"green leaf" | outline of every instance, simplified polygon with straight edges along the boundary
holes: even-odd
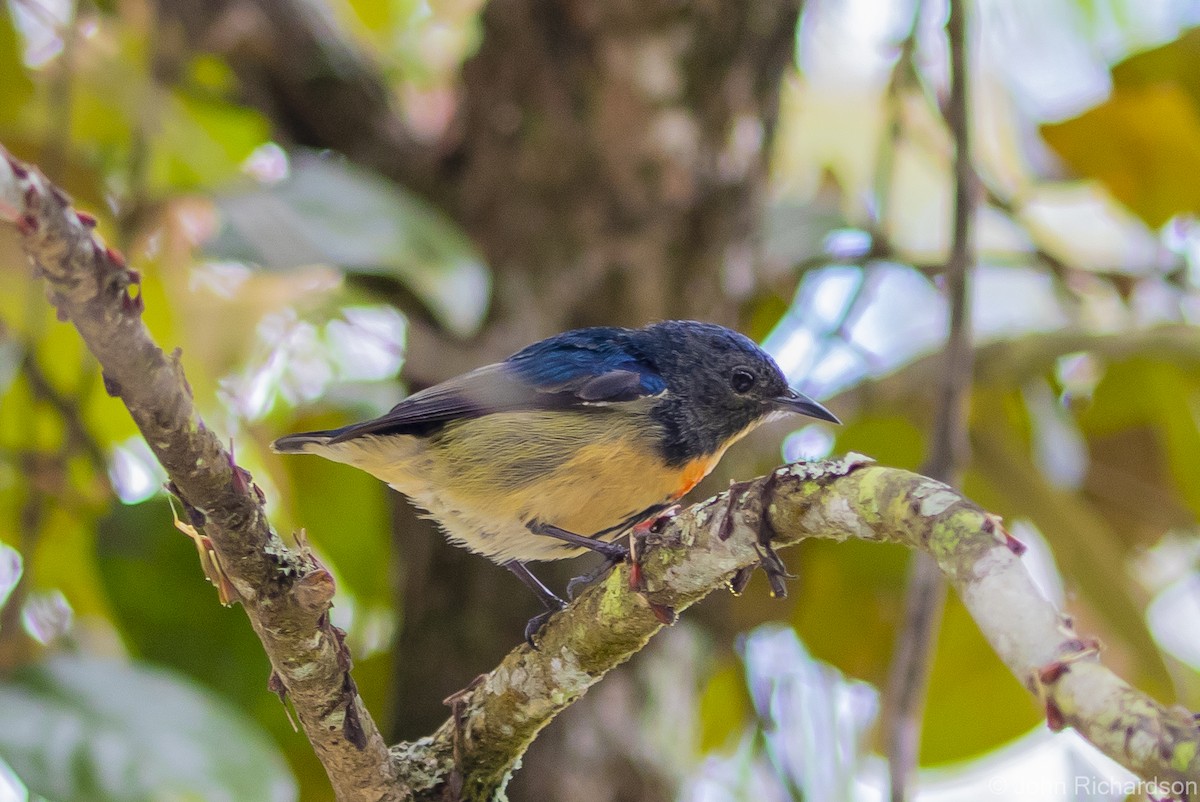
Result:
[[[212,799],[295,800],[297,791],[283,759],[270,740],[235,707],[172,672],[113,661],[61,655],[0,682],[0,707],[5,713],[5,724],[0,729],[0,754],[32,791],[60,800],[114,800]]]
[[[411,23],[411,19],[419,8],[424,5],[411,0],[349,0],[348,6],[359,22],[381,43],[394,40],[400,28]]]
[[[731,659],[726,659],[709,677],[699,697],[698,722],[699,726],[698,747],[702,755],[718,750],[726,750],[735,745],[738,737],[743,732],[751,711],[751,705],[740,667]]]
[[[173,668],[218,691],[246,710],[261,706],[262,712],[284,717],[277,700],[266,691],[265,682],[271,668],[244,616],[238,610],[219,607],[216,590],[205,579],[193,544],[173,526],[172,510],[161,496],[137,505],[120,505],[98,523],[96,559],[117,623],[135,655]],[[170,588],[170,603],[165,600],[163,588]]]
[[[187,190],[221,185],[240,176],[242,164],[254,149],[269,139],[269,123],[260,112],[222,101],[195,96],[177,90],[171,92],[161,103],[161,129],[154,141],[149,171],[152,185],[169,190]]]
[[[914,424],[910,418],[899,414],[888,415],[879,414],[868,417],[859,417],[836,429],[836,451],[840,453],[857,452],[870,455],[881,464],[917,471],[926,455],[926,434]]]
[[[1120,89],[1141,89],[1164,84],[1175,84],[1188,94],[1194,104],[1200,105],[1200,27],[1186,32],[1177,39],[1160,46],[1134,55],[1113,67],[1112,76],[1114,86]]]
[[[487,305],[490,276],[466,235],[455,224],[428,203],[386,179],[344,161],[301,154],[295,158],[290,177],[275,185],[225,197],[218,202],[225,219],[221,232],[205,246],[210,256],[258,263],[269,269],[284,270],[317,263],[334,264],[351,273],[397,280],[415,294],[444,325],[456,332],[469,335],[481,324]]]
[[[1200,385],[1194,368],[1156,359],[1138,358],[1108,364],[1089,407],[1080,414],[1080,427],[1088,437],[1094,463],[1101,463],[1106,475],[1093,476],[1094,481],[1106,480],[1107,501],[1122,501],[1125,512],[1160,521],[1157,531],[1174,526],[1186,526],[1200,519],[1200,451]],[[1191,520],[1181,520],[1178,513],[1185,508],[1191,513]],[[1134,455],[1130,450],[1140,444],[1147,452]],[[1156,496],[1150,505],[1146,494],[1152,489]]]
[[[996,748],[1035,727],[1044,716],[1032,697],[1001,661],[981,633],[977,624],[955,594],[951,592],[947,599],[930,678],[921,746],[921,765],[931,765],[967,759]]]
[[[202,53],[192,57],[187,66],[187,84],[205,92],[216,94],[236,93],[238,84],[237,75],[229,64],[223,59],[213,54]]]
[[[792,623],[814,657],[834,665],[847,674],[884,687],[903,601],[903,591],[910,551],[898,545],[849,540],[842,543],[816,541],[804,544],[800,551],[800,559],[794,570],[800,577],[791,616]],[[755,598],[754,590],[750,587],[745,596]]]

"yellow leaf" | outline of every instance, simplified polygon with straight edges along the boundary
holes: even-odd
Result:
[[[701,754],[708,754],[735,744],[749,716],[750,705],[742,674],[738,666],[731,661],[725,661],[709,678],[699,698],[699,750]]]
[[[1200,212],[1200,185],[1192,179],[1200,170],[1200,116],[1192,95],[1178,84],[1163,83],[1117,87],[1109,100],[1073,119],[1041,128],[1044,138],[1072,170],[1084,176],[1098,180],[1118,199],[1150,226],[1157,227],[1178,213]]]

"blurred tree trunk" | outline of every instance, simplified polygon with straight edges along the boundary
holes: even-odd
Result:
[[[460,142],[447,163],[453,179],[449,208],[480,244],[499,277],[496,315],[501,319],[537,312],[544,333],[580,325],[639,324],[661,317],[697,317],[737,323],[737,301],[754,287],[755,243],[768,143],[775,125],[780,77],[793,55],[798,1],[692,3],[495,0],[485,9],[483,46],[464,68]]]
[[[792,59],[801,0],[666,2],[662,0],[492,0],[482,12],[483,42],[462,70],[459,112],[439,143],[421,144],[407,134],[384,80],[315,4],[302,0],[163,0],[161,26],[231,59],[248,99],[272,116],[280,141],[336,150],[424,194],[445,209],[472,236],[494,272],[494,298],[486,330],[455,358],[434,352],[433,369],[415,378],[422,384],[501,356],[525,343],[568,327],[602,324],[636,325],[666,317],[696,317],[737,325],[741,305],[756,288],[756,239],[782,75]],[[537,603],[488,562],[436,542],[430,526],[401,509],[396,517],[403,627],[399,639],[390,737],[427,734],[447,716],[440,700],[490,666],[510,647]],[[551,768],[566,759],[561,738],[538,741],[516,779],[515,798],[566,798]],[[648,789],[598,782],[582,797],[577,770],[570,791],[573,799],[655,798]],[[554,580],[580,572],[579,565],[548,572]],[[620,775],[599,761],[597,778]]]

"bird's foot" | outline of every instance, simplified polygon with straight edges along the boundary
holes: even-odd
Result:
[[[767,578],[772,598],[786,598],[788,590],[785,580],[795,579],[796,575],[789,573],[784,564],[769,542],[761,541],[754,545],[759,556],[759,564]]]
[[[772,542],[777,533],[769,519],[768,512],[778,479],[777,474],[773,473],[759,484],[753,482],[731,483],[725,515],[718,530],[718,539],[725,540],[731,535],[735,524],[734,516],[735,506],[740,507],[743,513],[750,512],[751,520],[747,523],[756,529],[756,538],[754,546],[759,558],[758,563],[738,570],[728,582],[731,591],[737,596],[744,590],[755,568],[761,567],[768,581],[772,598],[785,598],[788,594],[785,580],[797,578],[787,571],[786,567],[774,549]]]
[[[566,589],[568,599],[573,601],[577,594],[577,591],[588,586],[603,576],[616,565],[620,563],[621,559],[606,558],[591,570],[569,580]]]
[[[673,504],[651,517],[637,523],[632,527],[630,535],[630,557],[629,588],[634,591],[641,592],[645,590],[644,578],[638,553],[640,544],[648,535],[660,533],[664,526],[677,516],[681,508],[678,504]]]
[[[680,505],[672,505],[655,515],[634,525],[630,535],[630,559],[629,586],[632,591],[642,594],[657,620],[664,625],[673,625],[677,619],[677,613],[673,607],[653,601],[646,594],[646,585],[639,554],[639,546],[648,535],[657,533],[679,513]]]
[[[673,505],[653,516],[634,524],[630,530],[630,540],[628,548],[617,543],[609,544],[618,547],[619,551],[615,556],[606,556],[605,560],[593,570],[570,580],[567,587],[568,598],[574,600],[577,588],[585,587],[598,579],[623,560],[628,560],[630,564],[629,581],[630,589],[637,592],[644,591],[643,577],[638,556],[638,548],[640,541],[650,534],[660,532],[663,526],[676,516],[680,509],[679,505]]]
[[[526,642],[535,652],[539,648],[535,640],[535,637],[550,619],[554,615],[564,609],[566,605],[560,601],[561,606],[545,610],[529,619],[525,627],[524,636]]]
[[[534,649],[538,648],[533,638],[549,619],[553,615],[566,607],[566,603],[546,587],[528,568],[523,562],[514,560],[503,565],[533,591],[546,609],[543,613],[536,615],[527,622],[524,633],[526,642]]]

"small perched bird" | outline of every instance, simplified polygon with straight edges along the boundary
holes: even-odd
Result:
[[[638,329],[599,327],[570,331],[530,345],[506,359],[413,394],[381,417],[333,430],[286,435],[271,444],[274,452],[315,454],[362,469],[409,497],[439,522],[450,540],[505,566],[531,587],[552,612],[563,604],[529,572],[524,563],[573,557],[591,549],[614,561],[628,553],[612,541],[635,524],[651,519],[689,491],[714,468],[728,447],[764,421],[778,414],[797,413],[837,423],[836,417],[817,402],[791,389],[776,362],[749,338],[719,325],[690,321],[666,321]]]

